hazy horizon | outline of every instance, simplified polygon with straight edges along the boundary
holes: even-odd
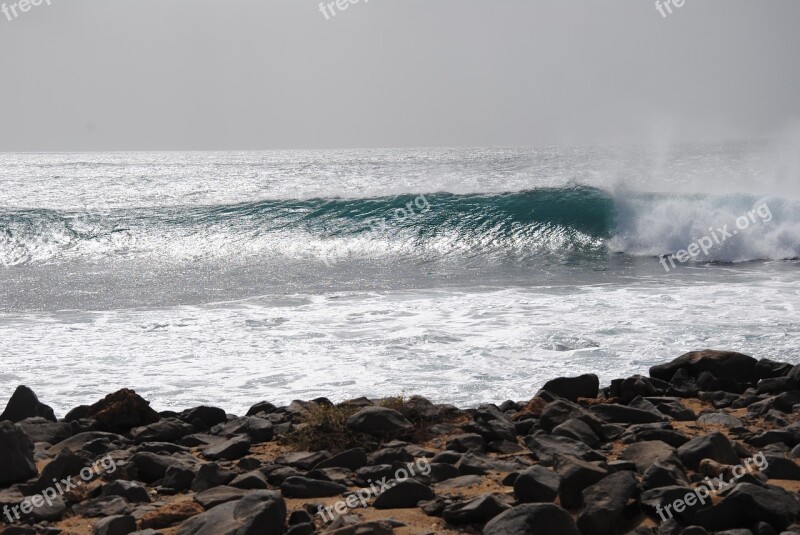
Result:
[[[800,73],[794,51],[800,49],[800,34],[794,30],[800,4],[787,0],[759,4],[742,0],[690,1],[664,18],[651,2],[625,0],[607,5],[585,0],[534,3],[512,0],[490,4],[473,0],[404,1],[374,0],[351,5],[328,20],[314,0],[277,0],[265,5],[242,0],[204,0],[166,4],[143,0],[136,3],[50,0],[10,20],[0,13],[0,63],[5,67],[0,96],[5,104],[0,129],[0,152],[53,152],[328,149],[438,147],[539,147],[553,145],[669,145],[673,143],[793,137],[800,122]]]

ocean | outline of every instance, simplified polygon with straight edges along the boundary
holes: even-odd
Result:
[[[419,395],[465,407],[508,399],[528,400],[548,378],[594,372],[604,385],[695,349],[724,349],[800,364],[800,194],[800,152],[793,143],[756,142],[654,147],[580,147],[229,152],[0,154],[0,402],[8,398],[18,384],[27,384],[60,415],[76,405],[92,403],[118,388],[133,388],[159,410],[212,404],[239,414],[261,399],[279,403],[325,396],[335,401],[361,396]]]

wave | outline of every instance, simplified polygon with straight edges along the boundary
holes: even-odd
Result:
[[[750,195],[670,195],[623,191],[609,191],[579,185],[560,188],[546,188],[498,194],[465,194],[438,193],[355,199],[270,200],[222,206],[134,208],[95,212],[40,210],[15,210],[0,212],[0,261],[5,267],[66,261],[142,258],[157,262],[291,258],[315,260],[393,258],[404,254],[424,261],[467,256],[525,259],[546,257],[566,258],[623,253],[636,256],[656,256],[678,252],[725,224],[734,229],[738,218],[759,206],[767,206],[770,220],[754,211],[747,229],[711,248],[700,260],[727,261],[794,258],[800,256],[800,203],[780,198],[761,199]]]

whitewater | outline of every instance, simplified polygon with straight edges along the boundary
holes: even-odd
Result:
[[[60,410],[94,401],[117,388],[133,388],[161,410],[209,403],[240,413],[259,398],[281,404],[297,399],[416,394],[465,407],[502,398],[529,399],[546,379],[593,371],[603,380],[645,372],[649,366],[697,348],[729,349],[797,364],[800,248],[800,149],[786,141],[654,148],[428,149],[240,152],[45,154],[0,154],[0,399],[25,383]],[[771,214],[666,274],[661,261],[762,205]]]

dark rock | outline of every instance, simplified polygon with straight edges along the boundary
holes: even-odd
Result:
[[[214,426],[210,431],[212,434],[229,438],[239,435],[247,435],[253,444],[258,444],[271,441],[274,437],[274,428],[272,422],[263,418],[250,416],[241,418],[235,418]]]
[[[516,478],[513,484],[515,497],[521,503],[553,502],[557,496],[560,486],[560,478],[555,472],[540,465],[535,465],[520,473]]]
[[[58,456],[44,467],[36,483],[32,485],[26,490],[31,493],[40,493],[45,489],[53,486],[53,480],[60,481],[71,476],[77,476],[83,468],[89,464],[89,460],[82,452],[78,453],[74,453],[68,450],[63,450]]]
[[[375,435],[406,432],[413,430],[413,424],[397,411],[383,407],[375,406],[363,408],[348,418],[346,425],[348,429],[354,432]]]
[[[103,485],[101,491],[101,496],[119,496],[124,498],[131,503],[150,503],[150,497],[146,487],[134,481],[117,480]]]
[[[552,434],[556,436],[561,436],[573,439],[584,443],[591,448],[596,448],[601,444],[601,440],[592,430],[590,426],[581,420],[572,418],[552,429]]]
[[[414,460],[414,456],[409,452],[405,446],[394,446],[381,449],[368,455],[368,464],[371,465],[402,463],[412,462]]]
[[[266,477],[261,472],[256,470],[238,476],[228,484],[232,487],[246,489],[268,489],[268,482]]]
[[[466,524],[483,523],[495,517],[501,513],[511,508],[510,506],[495,495],[491,494],[486,494],[467,501],[458,503],[445,507],[442,513],[443,519],[453,525]]]
[[[256,491],[237,501],[225,503],[213,508],[182,523],[177,530],[177,535],[245,535],[278,534],[283,532],[286,516],[286,506],[284,500],[276,493],[269,491]]]
[[[440,482],[460,476],[461,472],[453,465],[445,463],[430,463],[431,470],[430,475],[431,479],[435,482]]]
[[[27,435],[17,426],[9,421],[2,421],[0,425],[0,487],[5,487],[15,483],[25,481],[37,475],[37,469],[33,458],[34,447]]]
[[[325,481],[315,480],[299,476],[292,476],[283,481],[281,485],[281,490],[283,495],[288,498],[316,498],[336,496],[340,495],[347,490],[346,486],[336,483]]]
[[[784,444],[790,447],[795,446],[800,440],[796,433],[785,429],[781,430],[770,430],[759,433],[747,439],[747,443],[759,448],[778,443]]]
[[[629,460],[635,462],[639,473],[643,473],[649,467],[656,462],[669,463],[680,465],[680,461],[676,454],[676,449],[661,441],[647,441],[633,444],[627,447],[622,453],[619,458],[623,460]]]
[[[73,510],[78,515],[91,518],[106,517],[120,515],[128,515],[134,510],[130,503],[120,496],[101,496],[75,506]]]
[[[22,385],[17,387],[7,404],[4,411],[0,416],[0,421],[20,422],[28,418],[40,417],[53,422],[57,422],[53,409],[47,405],[41,403],[35,393],[26,386]]]
[[[206,406],[201,406],[186,410],[178,415],[179,419],[194,426],[199,430],[206,430],[210,429],[216,425],[227,421],[227,416],[224,410],[219,408]]]
[[[705,458],[708,458],[723,464],[734,465],[738,464],[739,458],[731,442],[722,433],[713,433],[707,435],[696,437],[676,450],[683,464],[693,469],[697,469],[701,460]]]
[[[462,474],[469,475],[483,475],[492,471],[501,472],[510,472],[520,468],[519,464],[509,461],[505,461],[477,455],[470,453],[465,453],[455,466]]]
[[[550,535],[580,535],[572,516],[559,506],[552,504],[521,504],[499,515],[490,521],[483,529],[483,535],[528,535],[538,533]]]
[[[689,478],[681,465],[668,462],[655,462],[645,469],[643,474],[642,485],[645,490],[662,487],[675,486],[688,487],[690,483]]]
[[[761,379],[757,384],[757,394],[776,394],[795,389],[797,385],[797,381],[788,377],[777,377],[773,378]]]
[[[608,471],[596,465],[573,458],[564,457],[559,459],[556,471],[560,479],[559,493],[561,505],[567,509],[578,508],[582,503],[582,494],[584,490],[590,486],[595,484],[608,475]]]
[[[372,506],[377,509],[390,509],[411,508],[416,507],[419,502],[433,500],[436,496],[434,491],[428,486],[414,480],[408,480],[400,482],[378,495]]]
[[[114,433],[124,433],[134,428],[148,425],[157,421],[161,418],[150,406],[148,402],[129,389],[123,389],[107,396],[102,400],[89,407],[87,417],[94,419],[98,430]]]
[[[446,449],[463,453],[469,451],[477,453],[483,453],[486,449],[486,443],[484,439],[480,434],[473,433],[471,434],[463,434],[452,437],[446,444]]]
[[[365,450],[360,447],[355,448],[338,453],[320,461],[314,465],[314,469],[333,468],[333,467],[346,468],[354,471],[367,465],[367,455]]]
[[[137,530],[137,526],[135,518],[129,515],[115,515],[100,520],[95,523],[92,530],[93,535],[129,535]]]
[[[212,446],[203,450],[203,456],[212,460],[234,460],[245,456],[249,453],[251,445],[250,439],[245,436],[235,437]]]
[[[557,400],[547,404],[542,412],[539,420],[539,424],[545,431],[550,432],[557,426],[569,420],[574,418],[582,421],[591,427],[594,433],[602,437],[604,422],[595,415],[583,408],[566,400]]]
[[[598,452],[590,448],[583,443],[573,439],[561,436],[554,436],[541,433],[532,436],[526,437],[524,441],[526,446],[532,451],[535,457],[541,463],[548,466],[552,466],[555,462],[556,458],[560,456],[570,456],[587,461],[600,461],[605,460],[605,456]]]
[[[131,434],[136,444],[141,444],[147,442],[177,442],[185,436],[194,432],[194,428],[190,425],[176,418],[167,418],[146,426],[136,428],[131,430]]]
[[[778,531],[785,529],[794,522],[800,513],[800,504],[792,494],[778,487],[773,486],[764,487],[747,483],[738,483],[729,493],[722,502],[704,510],[698,511],[694,518],[693,523],[714,531],[737,528],[765,521]]]
[[[197,493],[219,486],[226,485],[236,477],[236,473],[222,468],[216,463],[209,463],[201,465],[192,485],[191,490]]]
[[[75,452],[87,449],[92,442],[100,440],[106,440],[111,444],[119,444],[121,450],[123,445],[129,444],[129,440],[118,434],[102,432],[81,432],[59,443],[52,446],[48,451],[49,454],[56,455],[65,449]]]
[[[616,404],[602,404],[591,407],[591,412],[603,420],[613,423],[626,424],[643,424],[664,421],[666,417],[652,412]]]
[[[657,404],[657,409],[662,413],[676,421],[694,421],[697,419],[697,415],[692,410],[685,407],[678,402],[669,402],[665,403],[661,403]]]
[[[310,470],[331,457],[331,453],[324,451],[310,452],[292,452],[274,459],[276,463],[288,466],[302,470]]]
[[[698,496],[693,488],[680,486],[665,486],[644,491],[641,495],[640,502],[643,511],[658,522],[664,522],[665,518],[672,516],[685,525],[691,523],[694,516],[701,508],[710,506],[710,501],[706,496],[702,502],[698,502]],[[687,505],[679,510],[673,508],[676,501]]]
[[[62,422],[53,422],[45,418],[39,417],[33,417],[21,421],[18,425],[21,430],[30,438],[33,443],[45,442],[52,445],[67,439],[73,435],[73,427],[70,423]]]
[[[167,470],[161,483],[161,486],[180,492],[190,489],[195,478],[195,473],[189,468],[181,466],[170,466]]]
[[[136,468],[138,479],[146,483],[152,483],[164,477],[168,469],[174,466],[188,468],[190,460],[187,458],[180,458],[172,456],[156,454],[148,452],[140,452],[135,454],[131,457],[130,462]]]
[[[278,486],[286,479],[293,476],[302,476],[306,474],[292,467],[273,466],[262,469],[267,477],[268,481],[271,485]],[[391,465],[389,469],[391,472]]]
[[[770,479],[787,480],[800,480],[800,466],[792,460],[780,456],[772,455],[765,455],[768,464],[762,472],[765,475]]]
[[[730,378],[743,383],[752,380],[757,362],[755,358],[735,352],[708,350],[687,353],[668,363],[651,367],[649,376],[665,381],[670,381],[678,369],[684,369],[694,376],[698,375],[703,372],[708,372],[719,378]]]
[[[256,404],[251,407],[246,414],[246,416],[254,416],[261,413],[268,414],[276,411],[277,407],[271,403],[264,401]]]
[[[753,377],[757,380],[786,376],[790,373],[793,367],[791,364],[778,362],[766,358],[762,358],[755,364]]]
[[[572,402],[576,402],[578,398],[597,398],[599,390],[599,380],[596,374],[586,374],[576,377],[560,377],[549,381],[544,385],[542,389],[555,394]]]
[[[621,515],[628,501],[637,492],[637,481],[634,472],[625,471],[611,474],[583,491],[583,500],[584,506],[577,520],[577,524],[582,535],[604,535],[612,531],[616,521]]]
[[[194,496],[194,500],[207,510],[211,509],[221,504],[239,500],[250,493],[248,490],[231,487],[226,485],[222,485],[199,492]]]
[[[486,441],[499,440],[516,441],[516,430],[514,424],[501,412],[496,407],[489,405],[483,405],[477,409],[473,415],[473,424],[464,427],[465,430],[477,433],[484,437]]]

